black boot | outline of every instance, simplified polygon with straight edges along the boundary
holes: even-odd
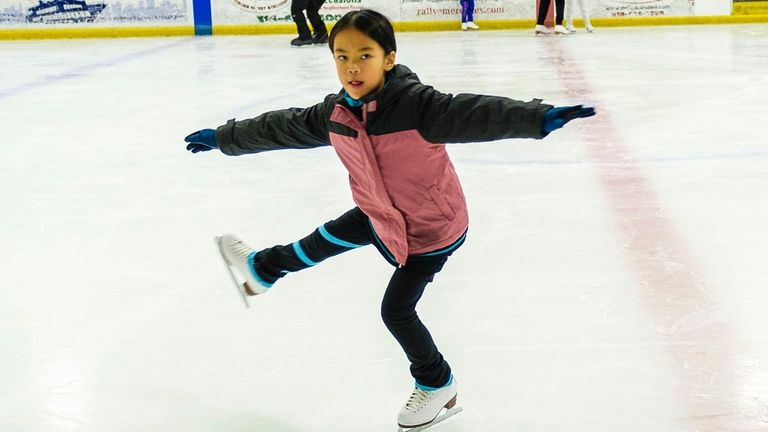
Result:
[[[327,44],[329,40],[327,31],[321,34],[315,33],[312,38],[312,44]]]
[[[297,29],[298,37],[291,41],[291,46],[297,47],[309,45],[312,43],[312,35],[309,28],[305,17],[303,13],[299,12],[292,15],[292,18],[296,25]]]
[[[310,45],[314,42],[312,38],[304,39],[300,37],[298,37],[291,40],[291,46],[296,47],[298,47]]]

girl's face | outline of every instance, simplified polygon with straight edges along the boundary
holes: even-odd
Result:
[[[372,93],[383,87],[385,73],[395,67],[395,52],[385,53],[382,47],[375,41],[359,30],[352,28],[347,28],[336,35],[334,42],[333,53],[339,79],[343,87],[352,98],[357,99]]]

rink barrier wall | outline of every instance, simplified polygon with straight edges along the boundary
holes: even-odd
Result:
[[[255,35],[294,34],[296,30],[294,24],[244,25],[211,25],[209,9],[208,21],[202,16],[202,26],[199,21],[195,26],[95,27],[84,28],[18,29],[0,29],[0,40],[30,39],[116,38],[135,37],[189,36],[200,35]],[[609,27],[724,24],[768,23],[768,13],[758,14],[749,11],[761,10],[761,6],[768,8],[768,2],[752,2],[755,8],[742,12],[734,11],[735,15],[723,16],[622,17],[592,18],[592,22],[597,28]],[[402,32],[455,31],[459,29],[459,23],[454,20],[434,21],[394,22],[395,31]],[[532,29],[536,23],[534,19],[512,20],[476,20],[483,30],[499,30]],[[577,18],[573,21],[579,27],[583,26],[583,20]],[[201,17],[196,15],[196,21]]]
[[[760,15],[704,16],[654,17],[628,17],[592,18],[591,21],[595,27],[663,26],[668,25],[738,24],[749,23],[768,23],[768,14]],[[296,30],[294,24],[276,24],[272,25],[213,25],[213,35],[253,35],[276,34],[294,34]],[[443,31],[455,31],[460,29],[460,24],[455,20],[446,21],[428,21],[394,22],[393,26],[396,32],[420,32]],[[508,30],[533,29],[536,23],[532,18],[524,20],[475,20],[482,30]],[[578,27],[583,27],[583,20],[579,18],[574,18],[574,24]]]
[[[70,39],[95,38],[151,37],[184,36],[191,36],[195,35],[195,29],[191,26],[150,26],[146,27],[109,27],[67,28],[39,28],[17,29],[0,29],[0,40],[29,39]]]
[[[733,5],[733,9],[732,13],[735,15],[768,15],[768,1],[746,1],[742,2],[735,2]]]
[[[205,36],[212,35],[212,30],[213,24],[211,8],[211,0],[192,0],[193,9],[194,35]]]

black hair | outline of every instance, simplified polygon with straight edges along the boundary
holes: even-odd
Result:
[[[348,12],[335,24],[331,30],[329,37],[329,48],[333,53],[334,47],[334,41],[337,34],[341,31],[350,28],[355,29],[363,33],[378,43],[383,49],[386,55],[396,50],[396,44],[393,26],[387,17],[376,11],[369,9],[363,9],[361,10]]]

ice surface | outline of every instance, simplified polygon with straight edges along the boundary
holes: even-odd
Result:
[[[328,48],[290,49],[286,36],[1,42],[0,122],[3,142],[0,158],[0,349],[0,428],[3,432],[70,431],[244,432],[395,431],[395,415],[413,387],[406,359],[379,319],[379,301],[392,269],[372,247],[354,251],[287,278],[245,308],[232,289],[212,236],[232,231],[259,248],[292,242],[352,207],[345,171],[330,148],[279,152],[232,158],[215,152],[193,155],[183,150],[185,134],[273,109],[314,104],[340,88]],[[471,222],[469,238],[428,289],[418,309],[454,370],[464,411],[434,431],[661,432],[768,431],[768,131],[768,27],[763,25],[599,29],[563,37],[533,37],[531,30],[398,34],[398,60],[442,92],[475,92],[558,104],[593,103],[599,116],[570,124],[543,141],[521,140],[449,147],[469,201]]]

